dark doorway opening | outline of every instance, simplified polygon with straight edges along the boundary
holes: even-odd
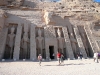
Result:
[[[50,59],[54,59],[54,46],[49,46],[49,47]]]

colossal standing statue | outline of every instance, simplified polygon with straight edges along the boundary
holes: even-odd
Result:
[[[10,60],[12,58],[14,45],[15,39],[15,33],[14,35],[15,28],[13,27],[11,28],[11,32],[12,33],[8,34],[7,43],[9,47],[10,55]]]
[[[65,52],[63,50],[64,46],[64,40],[61,36],[61,32],[59,28],[58,29],[57,31],[58,35],[58,47],[60,52],[63,53]]]
[[[71,42],[74,55],[76,58],[77,52],[77,45],[76,47],[77,42],[75,38],[74,37],[73,33],[70,33],[70,40]]]
[[[29,42],[28,33],[26,32],[25,31],[23,37],[21,41],[21,47],[22,45],[24,59],[28,58],[27,57],[27,53],[29,49]]]
[[[42,33],[39,27],[38,33],[38,37],[36,39],[37,46],[38,52],[37,54],[43,54],[42,51],[44,45],[43,40]]]

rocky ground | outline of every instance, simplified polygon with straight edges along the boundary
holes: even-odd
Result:
[[[10,61],[0,62],[0,75],[100,75],[100,63],[97,63],[93,62],[93,59],[84,59],[82,60],[65,60],[64,62],[64,66],[63,64],[59,66],[57,61],[42,62],[41,66],[40,67],[38,62],[28,61]]]

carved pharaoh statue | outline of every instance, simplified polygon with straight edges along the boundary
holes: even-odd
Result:
[[[12,33],[8,34],[7,43],[9,47],[10,55],[10,60],[12,57],[13,51],[15,39],[15,33],[14,35],[15,28],[13,27],[11,28],[11,32]]]
[[[74,37],[73,33],[70,33],[70,40],[71,42],[74,55],[76,58],[77,50],[77,45],[76,47],[77,42],[75,38]]]
[[[57,31],[58,35],[58,47],[61,53],[65,53],[63,52],[64,44],[64,40],[61,36],[61,32],[59,28],[58,29]]]
[[[38,54],[43,54],[42,51],[44,45],[43,40],[42,34],[40,29],[39,27],[38,33],[38,37],[36,39],[37,46],[38,52]]]
[[[26,60],[28,53],[27,55],[29,48],[29,42],[28,33],[26,32],[25,31],[23,37],[21,41],[21,46],[23,50],[23,55]]]

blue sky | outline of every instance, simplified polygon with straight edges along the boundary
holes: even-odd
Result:
[[[100,0],[93,0],[96,2],[100,2]],[[52,0],[55,1],[61,1],[59,0]]]
[[[100,2],[100,0],[93,0],[96,2]]]

